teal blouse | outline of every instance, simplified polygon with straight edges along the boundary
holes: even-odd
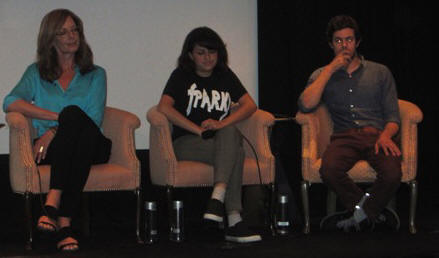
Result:
[[[104,69],[98,66],[90,72],[83,75],[79,72],[79,67],[75,67],[75,74],[66,91],[63,90],[58,80],[51,82],[42,79],[39,73],[37,64],[33,62],[26,70],[21,79],[9,94],[4,98],[3,105],[3,110],[5,113],[9,105],[19,99],[24,100],[44,109],[59,113],[65,107],[71,105],[75,105],[81,108],[94,122],[99,128],[102,122],[106,98],[106,73]],[[33,119],[32,122],[37,131],[37,137],[43,135],[50,127],[57,126],[57,121],[53,121],[37,119]]]

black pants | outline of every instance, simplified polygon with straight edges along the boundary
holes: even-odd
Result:
[[[45,160],[41,164],[51,164],[50,189],[62,190],[59,211],[59,215],[65,217],[71,217],[79,205],[81,193],[88,178],[91,166],[94,164],[106,163],[110,156],[112,142],[103,135],[99,128],[78,106],[68,106],[61,111],[58,120],[59,124],[57,132],[48,149]]]

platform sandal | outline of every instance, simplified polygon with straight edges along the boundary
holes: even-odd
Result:
[[[79,243],[71,227],[69,226],[67,227],[63,227],[58,230],[57,235],[57,242],[59,243],[64,240],[70,237],[71,238],[77,242],[70,242],[62,244],[57,246],[57,249],[62,252],[75,252],[79,250]],[[70,247],[72,248],[67,248]]]
[[[37,228],[40,232],[47,233],[53,233],[57,231],[58,227],[56,223],[57,221],[58,215],[58,211],[55,207],[47,205],[45,205],[43,211],[44,214],[41,216],[37,224]],[[41,217],[43,217],[43,216],[47,217],[49,221],[41,221]]]

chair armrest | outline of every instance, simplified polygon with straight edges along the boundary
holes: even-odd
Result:
[[[417,129],[417,124],[421,122],[423,118],[422,112],[419,107],[412,103],[404,100],[398,100],[399,105],[401,120],[401,141],[402,163],[403,177],[402,181],[410,181],[416,177],[417,165],[417,136],[418,138]]]
[[[102,126],[104,135],[112,141],[112,148],[109,163],[114,163],[127,168],[132,171],[137,171],[140,181],[140,163],[136,156],[135,149],[136,151],[134,131],[140,127],[140,121],[137,116],[129,112],[111,107],[106,107],[105,110]]]
[[[33,157],[31,134],[31,127],[30,121],[22,114],[18,112],[8,112],[6,115],[6,121],[9,127],[9,153],[10,179],[11,187],[14,192],[23,193],[30,190],[30,185],[26,182],[32,182],[31,176],[36,174],[37,167]]]
[[[304,149],[309,153],[305,153],[306,157],[310,157],[314,161],[320,159],[327,147],[330,141],[330,137],[332,133],[333,129],[333,124],[329,113],[325,105],[321,104],[312,112],[308,113],[304,113],[298,112],[296,118],[297,123],[302,124],[302,134],[305,133],[305,139],[302,135],[302,140],[308,140],[305,143],[312,149]]]
[[[150,160],[150,174],[152,183],[160,185],[166,185],[170,182],[172,182],[172,178],[177,169],[177,161],[172,144],[171,129],[170,123],[164,114],[157,110],[157,106],[153,106],[147,111],[146,117],[150,125],[150,149],[149,154]],[[169,174],[160,172],[169,171]]]
[[[318,121],[315,113],[304,113],[298,112],[296,115],[295,120],[301,127],[301,139],[302,165],[301,163],[302,169],[302,175],[308,174],[311,169],[312,164],[318,159],[317,150],[317,125]]]
[[[301,126],[301,130],[302,168],[302,174],[306,171],[310,171],[311,167],[319,158],[317,137],[318,131],[318,116],[314,113],[305,113],[299,112],[296,114],[295,121]]]
[[[253,147],[261,163],[265,163],[274,161],[274,157],[272,154],[270,146],[269,133],[271,128],[274,124],[274,116],[270,113],[259,109],[250,116],[250,117],[244,120],[237,123],[236,126],[238,128],[245,138],[247,138]],[[255,158],[254,154],[252,150],[246,141],[243,143],[247,157]]]

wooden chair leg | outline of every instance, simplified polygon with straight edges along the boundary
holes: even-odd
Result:
[[[275,217],[276,207],[276,194],[277,190],[274,183],[270,183],[268,187],[269,187],[270,193],[269,206],[270,212],[269,216],[270,222],[270,229],[274,237],[276,234],[276,227],[275,225],[276,221]]]
[[[308,189],[310,185],[310,183],[306,181],[302,181],[301,186],[301,191],[303,208],[304,216],[304,228],[303,232],[306,234],[310,233],[310,221],[309,206]]]
[[[169,186],[166,186],[167,203],[168,213],[168,227],[170,231],[171,229],[172,214],[172,210],[173,192],[173,187],[168,185]]]
[[[33,248],[33,225],[32,206],[32,201],[33,197],[32,193],[28,192],[26,192],[24,196],[25,200],[25,209],[27,226],[27,230],[28,238],[25,247],[26,250],[32,250]]]
[[[143,203],[142,196],[142,190],[139,188],[138,187],[135,191],[135,193],[137,198],[137,202],[136,219],[136,233],[137,241],[139,244],[143,244],[143,241],[140,236],[140,223],[141,219],[142,201]]]

